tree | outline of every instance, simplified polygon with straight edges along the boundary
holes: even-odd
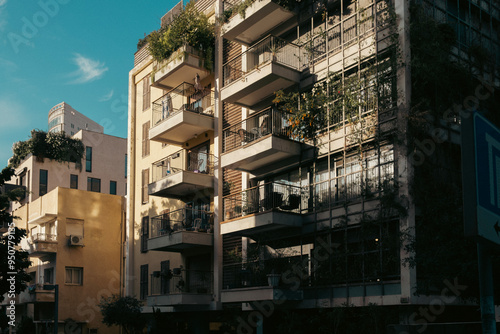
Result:
[[[19,243],[26,235],[26,230],[15,227],[12,214],[9,212],[10,202],[18,200],[24,191],[23,189],[17,189],[12,191],[0,194],[0,226],[8,226],[8,233],[0,237],[0,301],[4,300],[4,294],[8,293],[8,296],[11,300],[14,296],[14,293],[18,294],[24,290],[31,278],[25,271],[31,264],[28,252],[19,249]],[[7,167],[2,170],[0,174],[0,187],[14,175],[14,171]]]
[[[134,297],[127,296],[123,297],[116,295],[114,295],[108,298],[102,298],[99,305],[103,318],[102,322],[108,326],[118,325],[123,327],[126,334],[141,333],[146,323],[146,320],[141,313],[141,309],[142,303]]]

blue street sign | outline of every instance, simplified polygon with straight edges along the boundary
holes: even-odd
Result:
[[[475,166],[477,209],[477,236],[484,239],[495,243],[500,244],[500,144],[500,130],[478,113],[474,113],[473,117],[474,129],[474,136]],[[463,190],[468,192],[468,189]]]

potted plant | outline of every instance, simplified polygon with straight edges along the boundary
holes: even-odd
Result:
[[[280,278],[281,278],[281,274],[276,274],[273,269],[270,274],[267,274],[268,282],[269,286],[271,287],[275,287],[279,286]]]

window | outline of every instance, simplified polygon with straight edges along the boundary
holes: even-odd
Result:
[[[39,191],[39,196],[42,196],[46,194],[48,190],[48,171],[46,170],[41,169],[40,172]]]
[[[71,124],[71,128],[74,129],[74,124]]]
[[[143,204],[148,202],[149,200],[148,188],[149,176],[149,169],[144,169],[142,172],[142,202]]]
[[[150,77],[148,74],[143,80],[143,111],[147,110],[150,106]]]
[[[46,284],[53,284],[54,282],[53,277],[54,279],[54,268],[52,267],[53,268],[48,268],[44,269],[44,276],[43,283]]]
[[[66,276],[65,283],[69,285],[82,285],[83,283],[83,268],[81,267],[66,267]]]
[[[142,218],[141,233],[141,252],[143,252],[143,253],[148,251],[147,244],[147,243],[149,236],[149,216],[146,216]]]
[[[170,270],[170,262],[171,261],[167,260],[166,261],[162,261],[160,264],[161,268],[161,284],[160,288],[161,290],[161,294],[164,295],[168,294],[170,291],[170,278],[169,274]]]
[[[149,135],[150,123],[149,121],[143,124],[142,135],[142,157],[148,156],[150,153],[150,144]]]
[[[147,296],[148,292],[148,266],[147,264],[145,265],[141,265],[140,270],[140,298],[141,300],[145,300]]]
[[[117,182],[115,181],[110,181],[110,194],[115,195],[117,194]]]
[[[88,147],[87,145],[86,150],[86,172],[92,172],[92,147]]]
[[[101,180],[97,178],[94,178],[88,177],[87,187],[87,191],[97,192],[101,192]]]
[[[78,189],[78,175],[72,174],[70,176],[70,188],[73,189]]]
[[[125,174],[125,178],[127,178],[127,169],[128,157],[126,153],[125,156],[125,164],[124,168]]]

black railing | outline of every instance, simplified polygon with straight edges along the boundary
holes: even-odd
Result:
[[[156,216],[151,218],[150,238],[160,237],[166,235],[179,231],[189,231],[206,232],[213,228],[213,214],[214,213],[202,210],[195,210],[191,208],[184,208]]]
[[[308,264],[307,257],[304,261],[300,256],[288,256],[262,260],[257,260],[234,264],[225,264],[223,267],[223,289],[241,288],[248,287],[278,286],[285,287],[292,282],[287,278],[294,277],[293,284],[295,285],[300,281],[300,286],[306,286],[309,282]],[[296,269],[299,275],[293,274],[293,269]],[[287,279],[283,280],[281,276],[285,274]]]
[[[183,171],[213,175],[214,167],[214,158],[213,154],[202,153],[190,151],[185,149],[182,149],[152,164],[152,181],[155,182],[165,178],[173,174]]]
[[[57,240],[57,235],[53,234],[39,233],[37,233],[32,235],[32,241],[35,242],[56,242]]]
[[[301,70],[301,60],[302,54],[299,46],[274,36],[268,36],[248,49],[246,51],[230,60],[223,65],[223,82],[224,86],[228,85],[246,74],[260,67],[265,63],[272,61],[289,67],[297,70]]]
[[[152,111],[152,124],[155,126],[183,111],[188,111],[209,116],[213,116],[214,96],[214,91],[207,88],[197,89],[191,84],[184,82],[170,91],[160,98],[153,102]]]
[[[252,142],[260,138],[270,134],[281,136],[291,139],[295,139],[291,132],[288,116],[286,113],[277,110],[273,108],[270,108],[251,116],[244,120],[223,130],[223,152],[227,152]]]
[[[211,294],[213,290],[213,272],[209,271],[193,270],[185,270],[178,268],[177,269],[169,270],[166,272],[158,271],[151,273],[151,296],[166,295],[187,293],[194,294]]]
[[[301,213],[302,207],[305,203],[307,206],[308,197],[300,187],[273,182],[250,188],[238,193],[224,197],[224,214],[225,220],[241,217],[248,215],[273,209],[280,210],[286,212]]]

